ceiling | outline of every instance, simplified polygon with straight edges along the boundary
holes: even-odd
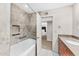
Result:
[[[53,9],[54,9],[66,6],[74,4],[72,3],[29,3],[26,5],[29,5],[31,9],[35,11],[35,12],[40,11],[48,10]]]
[[[17,5],[21,8],[25,10],[26,12],[31,13],[36,12],[49,10],[58,8],[70,5],[74,4],[72,3],[14,3]]]
[[[28,13],[33,13],[33,12],[29,6],[25,3],[15,3],[16,5],[20,7],[20,8],[24,10]]]

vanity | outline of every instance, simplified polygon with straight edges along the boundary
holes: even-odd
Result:
[[[59,38],[58,43],[58,52],[60,56],[79,56],[79,38],[76,37],[72,35],[67,36],[69,35],[59,35],[58,40]]]

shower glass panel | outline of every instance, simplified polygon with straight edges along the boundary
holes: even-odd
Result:
[[[28,9],[24,6],[27,4],[23,3],[12,3],[11,6],[11,33],[10,48],[10,55],[13,56],[35,56],[35,44],[36,30],[36,14],[34,13],[28,13],[24,8]]]

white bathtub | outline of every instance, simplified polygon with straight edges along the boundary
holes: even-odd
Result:
[[[16,44],[11,46],[10,51],[10,56],[35,56],[35,40],[33,39],[28,39],[26,40],[25,40]]]

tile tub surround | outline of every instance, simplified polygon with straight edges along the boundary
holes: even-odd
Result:
[[[79,42],[79,40],[78,39],[70,36],[70,37],[65,36],[64,34],[63,36],[59,36],[59,37],[61,40],[71,51],[75,56],[79,56],[79,53],[78,50],[79,50],[79,45],[73,43],[73,42]],[[67,42],[72,42],[73,44]],[[72,42],[72,41],[74,41]]]
[[[11,45],[15,44],[24,40],[28,38],[31,38],[36,37],[36,14],[35,13],[29,14],[24,10],[22,9],[18,6],[17,7],[17,3],[15,4],[11,4],[11,26],[14,25],[19,25],[20,27],[20,35],[13,36],[11,35]],[[12,26],[11,29],[11,34],[14,32],[15,32],[16,29],[12,29]]]

